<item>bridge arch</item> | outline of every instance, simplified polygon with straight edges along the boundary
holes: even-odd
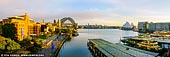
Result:
[[[62,19],[61,20],[62,27],[63,25],[65,22],[65,21],[69,20],[74,28],[76,24],[74,20],[70,17],[66,17]]]

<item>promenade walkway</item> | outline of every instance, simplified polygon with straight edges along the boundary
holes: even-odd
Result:
[[[66,36],[67,35],[61,35],[59,36],[60,35],[56,36],[55,35],[54,39],[51,44],[49,45],[45,48],[44,48],[39,52],[37,53],[44,53],[45,55],[45,57],[49,57],[54,56],[55,51],[57,51],[59,44],[63,41]],[[52,50],[52,44],[51,46],[52,43],[56,46],[55,47],[53,51]],[[51,40],[52,40],[52,39],[51,38]]]

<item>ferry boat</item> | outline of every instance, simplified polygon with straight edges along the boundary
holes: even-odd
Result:
[[[163,49],[158,45],[158,42],[152,41],[143,41],[138,43],[137,42],[137,46],[140,48],[141,48],[152,51],[159,51]]]
[[[170,38],[170,31],[164,32],[166,31],[155,31],[157,32],[152,32],[154,33],[149,35],[153,38]]]
[[[140,33],[140,35],[139,33],[137,37],[140,38],[150,38],[151,37],[149,33],[143,34],[144,33]]]
[[[123,37],[123,39],[121,39],[121,42],[123,42],[123,44],[129,46],[134,47],[145,50],[153,52],[159,53],[160,56],[169,56],[170,55],[170,38],[166,38],[164,35],[162,36],[163,35],[159,36],[161,35],[156,36],[156,37],[150,34],[139,34],[139,35],[135,37],[130,37],[132,36],[128,37]],[[168,53],[169,55],[167,55]]]

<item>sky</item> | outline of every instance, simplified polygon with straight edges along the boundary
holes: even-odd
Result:
[[[25,14],[23,13],[27,12],[33,20],[37,22],[41,22],[43,19],[48,22],[53,22],[54,19],[61,19],[65,17],[70,17],[74,19],[79,25],[92,24],[108,25],[117,26],[121,26],[126,22],[134,23],[136,26],[138,22],[142,22],[146,21],[151,22],[170,22],[170,0],[0,0],[0,20],[7,18],[5,17],[20,15]]]

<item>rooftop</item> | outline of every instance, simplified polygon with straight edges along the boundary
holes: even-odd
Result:
[[[130,22],[126,22],[122,27],[127,28],[132,28],[133,26],[128,23]]]
[[[111,43],[107,41],[100,39],[89,39],[89,42],[92,42],[95,46],[97,48],[102,52],[108,56],[110,57],[111,55],[119,57],[141,57],[146,56],[153,57],[158,56],[158,53],[156,53],[152,52],[139,49],[127,46],[122,44],[117,44],[119,43],[115,44]]]

